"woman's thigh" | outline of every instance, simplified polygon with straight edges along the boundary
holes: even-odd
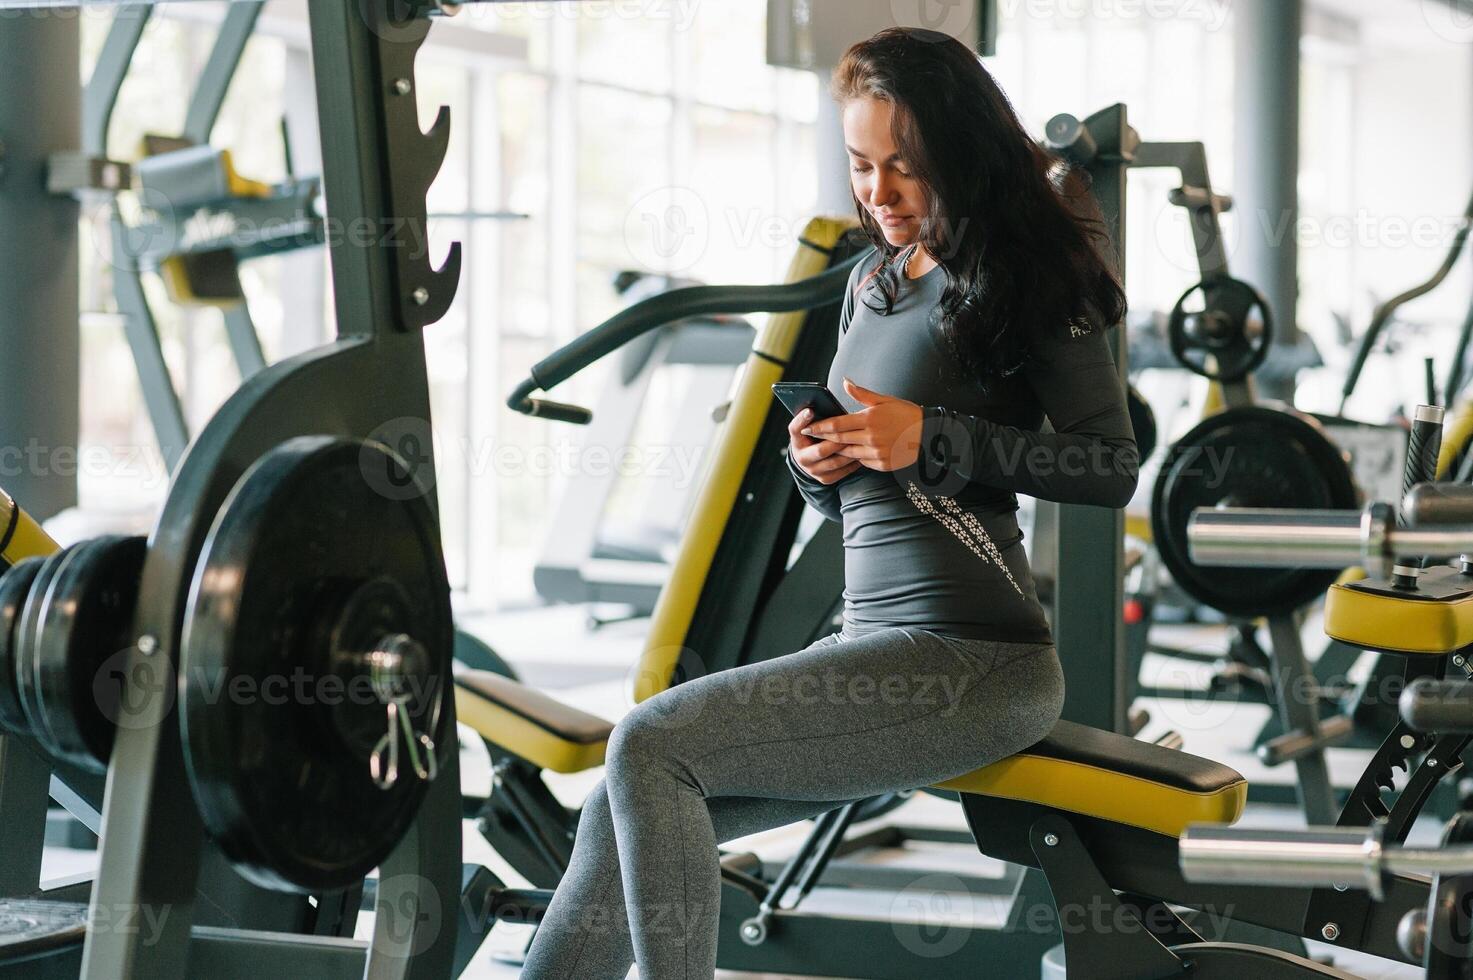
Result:
[[[1049,645],[957,640],[917,629],[890,628],[860,635],[832,634],[793,654],[691,680],[642,703],[619,724],[610,747],[610,764],[672,765],[707,796],[747,796],[819,801],[857,798],[933,784],[1009,756],[1039,740],[1054,726],[1062,706],[1063,684],[1056,653]]]

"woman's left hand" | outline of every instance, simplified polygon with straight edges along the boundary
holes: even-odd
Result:
[[[803,430],[805,435],[846,444],[836,453],[859,461],[864,467],[883,472],[898,470],[914,464],[918,458],[923,416],[922,407],[909,401],[884,395],[862,387],[844,378],[845,392],[865,406],[858,412],[817,421]]]

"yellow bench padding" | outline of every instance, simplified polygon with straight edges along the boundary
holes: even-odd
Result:
[[[1327,592],[1324,617],[1324,631],[1330,637],[1356,647],[1415,654],[1446,655],[1473,642],[1473,596],[1443,601],[1403,598],[1372,593],[1336,583]]]
[[[1233,824],[1242,814],[1247,798],[1247,783],[1243,779],[1213,793],[1198,793],[1166,786],[1154,781],[1084,764],[1024,753],[939,784],[937,788],[1030,802],[1177,837],[1192,823]],[[462,688],[455,689],[458,721],[471,726],[482,738],[542,768],[561,773],[578,772],[604,764],[607,742],[583,744],[564,739],[515,713]]]
[[[580,772],[604,764],[607,742],[579,743],[564,739],[506,708],[457,686],[455,691],[457,720],[473,728],[483,738],[539,767],[560,773]]]
[[[938,788],[1026,802],[1128,825],[1177,838],[1193,823],[1233,824],[1240,817],[1246,804],[1248,784],[1243,779],[1212,793],[1198,793],[1166,786],[1154,781],[1081,763],[1023,753],[940,784]]]

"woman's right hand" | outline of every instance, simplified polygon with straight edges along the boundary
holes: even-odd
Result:
[[[788,427],[790,438],[789,452],[799,469],[813,479],[825,485],[831,485],[840,481],[862,465],[859,460],[837,454],[846,444],[804,435],[801,430],[814,421],[812,409],[805,409],[793,418]]]

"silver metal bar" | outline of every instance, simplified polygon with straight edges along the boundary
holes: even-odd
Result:
[[[1473,549],[1473,525],[1464,524],[1410,528],[1395,528],[1391,506],[1375,502],[1361,511],[1246,508],[1198,508],[1188,524],[1188,542],[1192,560],[1201,566],[1339,568],[1360,564],[1376,569],[1403,555],[1445,559]]]
[[[1473,845],[1455,845],[1438,848],[1409,848],[1382,844],[1381,822],[1366,828],[1313,827],[1295,831],[1228,828],[1223,826],[1191,826],[1179,843],[1180,865],[1184,878],[1193,882],[1352,888],[1367,890],[1376,900],[1382,897],[1384,880],[1391,875],[1427,876],[1473,874]]]
[[[1179,844],[1179,861],[1184,878],[1196,882],[1357,887],[1379,895],[1382,870],[1382,848],[1377,824],[1368,832],[1367,828],[1315,827],[1300,831],[1237,829],[1224,826],[1191,826]]]
[[[1256,508],[1202,508],[1194,512],[1188,526],[1188,538],[1192,561],[1204,566],[1274,567],[1282,566],[1340,568],[1358,563],[1364,554],[1360,512],[1335,510],[1299,510]]]

